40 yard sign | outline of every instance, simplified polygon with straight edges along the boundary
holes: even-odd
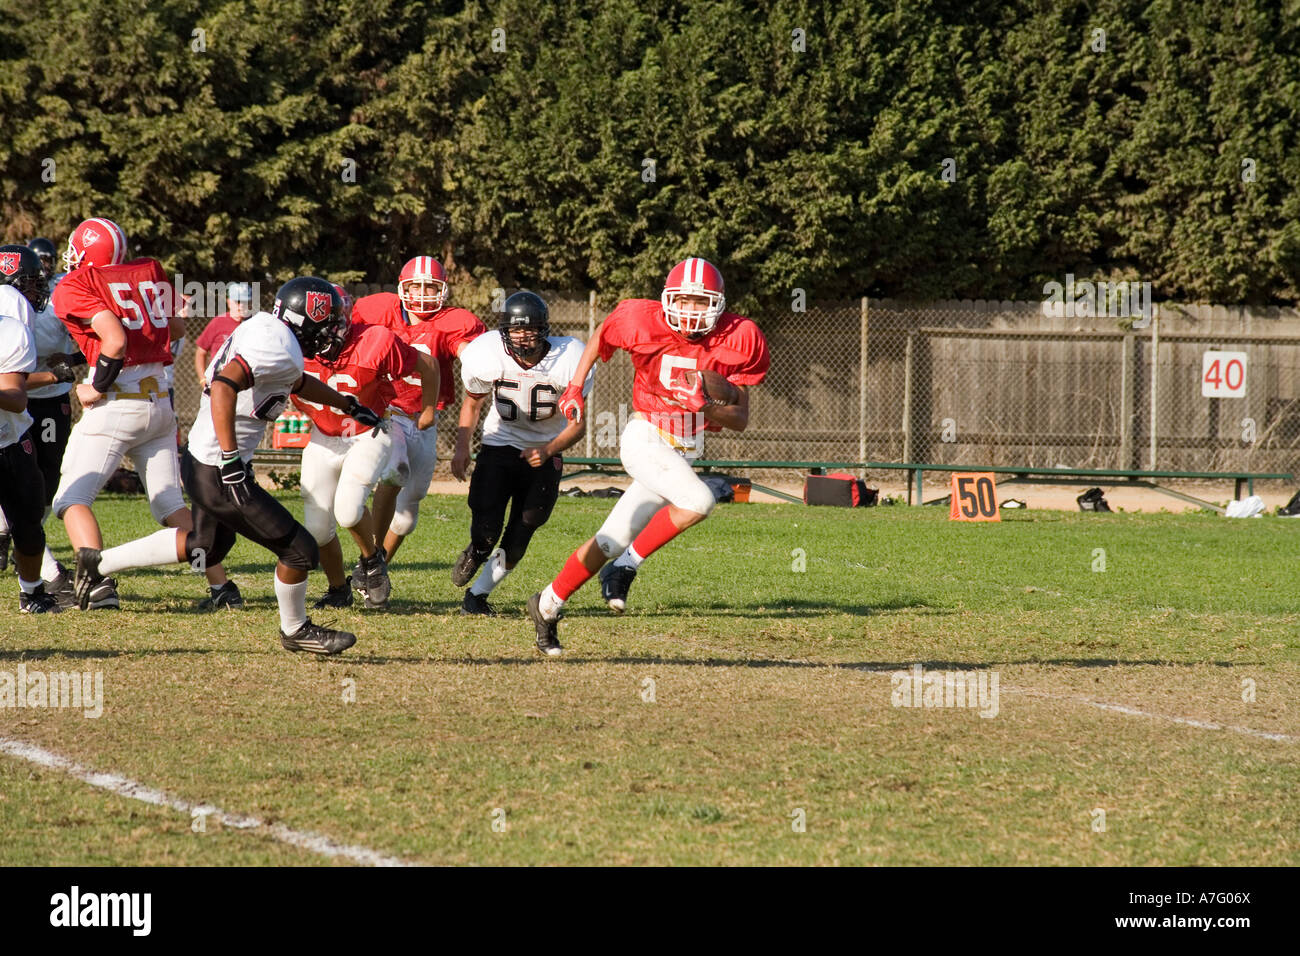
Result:
[[[1246,394],[1247,353],[1209,350],[1203,353],[1201,383],[1202,396],[1209,398],[1243,398]]]

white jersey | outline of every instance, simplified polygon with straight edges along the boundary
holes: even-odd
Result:
[[[0,286],[0,374],[21,372],[30,373],[36,369],[36,348],[31,330],[35,321],[34,311],[26,298],[12,286]],[[0,448],[7,447],[20,439],[32,425],[32,418],[26,411],[14,412],[0,409]]]
[[[584,349],[583,341],[567,336],[549,336],[550,347],[543,359],[530,369],[522,367],[507,350],[499,331],[489,331],[473,340],[460,354],[462,381],[467,392],[475,394],[493,393],[493,402],[484,424],[483,444],[493,446],[512,446],[522,449],[542,447],[561,432],[569,422],[558,411],[559,398],[575,372]],[[594,380],[594,368],[583,384],[584,397],[590,393]]]
[[[253,385],[237,394],[235,428],[238,448],[243,458],[248,461],[263,438],[267,423],[277,418],[303,374],[303,356],[297,339],[285,323],[263,311],[241,322],[213,358],[205,372],[205,387],[199,410],[189,437],[189,451],[197,461],[216,466],[221,465],[221,450],[212,422],[209,388],[215,376],[232,361],[239,361],[245,368]]]
[[[66,328],[54,312],[51,304],[47,303],[45,309],[34,314],[34,324],[32,329],[37,355],[36,372],[50,372],[48,361],[51,356],[73,353],[77,348]],[[49,385],[29,390],[29,398],[45,399],[67,394],[72,387],[70,383],[56,382]]]

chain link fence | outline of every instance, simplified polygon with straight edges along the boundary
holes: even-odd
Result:
[[[811,306],[804,311],[764,311],[753,316],[766,334],[773,359],[768,380],[751,393],[751,424],[744,433],[709,433],[705,458],[756,462],[889,462],[1149,470],[1294,472],[1300,462],[1300,311],[1164,305],[1146,328],[1126,328],[1115,318],[1047,316],[1040,303],[958,302],[923,304],[862,300]],[[611,362],[598,365],[587,436],[570,454],[616,458],[621,428],[631,411],[633,369],[627,355],[619,352]],[[611,305],[593,299],[547,295],[553,331],[586,340]],[[176,404],[183,431],[192,423],[200,395],[193,369],[193,344],[208,319],[191,319],[187,346],[178,361]],[[1224,397],[1203,397],[1207,350],[1244,354],[1240,368],[1224,357],[1209,378],[1229,387]],[[440,415],[440,477],[446,477],[455,436],[456,410],[453,406]],[[796,479],[796,473],[767,465],[746,471],[759,479]],[[353,295],[396,290],[390,286],[353,286]]]

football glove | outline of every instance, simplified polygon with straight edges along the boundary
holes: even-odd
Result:
[[[355,396],[349,396],[348,404],[343,413],[352,418],[364,428],[373,428],[372,437],[376,436],[382,430],[386,430],[386,425],[382,416],[359,402]]]
[[[576,424],[582,421],[585,409],[585,401],[583,396],[581,383],[570,382],[562,394],[558,406],[560,411],[568,421]]]
[[[252,496],[251,475],[238,450],[229,453],[223,450],[221,458],[222,462],[220,469],[224,491],[235,505],[242,508],[248,503]]]
[[[693,384],[688,384],[684,381],[680,380],[675,384],[671,388],[675,401],[692,413],[700,413],[710,402],[704,390],[703,377],[697,373],[693,377]]]

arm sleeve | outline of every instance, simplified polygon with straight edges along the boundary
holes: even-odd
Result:
[[[0,374],[27,372],[33,372],[36,367],[36,352],[33,338],[29,330],[18,319],[4,321],[6,336],[3,340],[3,348],[0,348]]]
[[[389,332],[389,344],[382,357],[379,371],[393,380],[415,374],[418,352],[394,333]]]
[[[770,355],[765,338],[756,325],[750,322],[743,345],[747,346],[748,360],[735,371],[727,375],[728,380],[738,386],[751,386],[760,384],[765,378],[770,366]]]
[[[465,310],[464,315],[459,317],[461,320],[456,327],[446,331],[443,337],[443,344],[448,353],[445,357],[453,359],[456,357],[456,350],[461,343],[469,343],[487,331],[485,324],[472,313]]]

